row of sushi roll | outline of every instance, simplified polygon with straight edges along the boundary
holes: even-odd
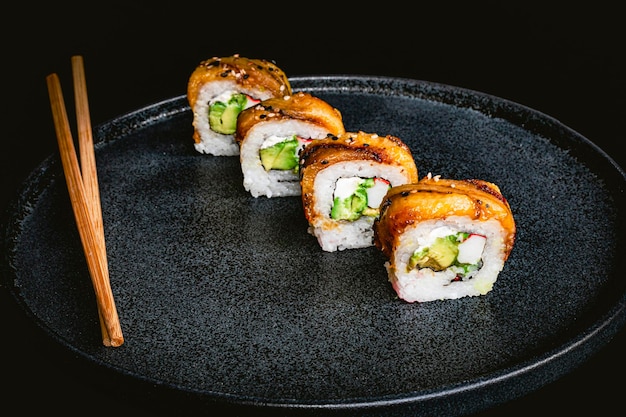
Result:
[[[301,196],[309,233],[316,238],[322,250],[329,252],[376,246],[386,258],[385,267],[390,282],[398,297],[408,302],[420,302],[483,295],[491,291],[514,245],[516,228],[511,208],[496,184],[477,179],[445,179],[429,174],[421,180],[410,148],[399,138],[392,135],[345,130],[340,110],[307,92],[294,92],[286,75],[274,62],[235,56],[217,57],[202,62],[191,75],[188,85],[188,99],[193,113],[194,145],[198,152],[219,156],[239,156],[244,188],[254,197]]]

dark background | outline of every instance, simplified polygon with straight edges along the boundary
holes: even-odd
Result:
[[[1,142],[1,209],[11,200],[26,177],[47,155],[58,152],[44,77],[54,72],[60,75],[67,103],[72,103],[70,56],[84,56],[93,126],[125,113],[164,99],[185,94],[187,78],[202,59],[233,54],[273,60],[289,75],[358,74],[414,78],[468,88],[512,100],[550,115],[593,141],[622,167],[626,167],[624,123],[626,119],[626,68],[623,58],[626,36],[621,13],[614,9],[574,3],[483,2],[477,7],[469,2],[401,5],[390,2],[374,4],[371,8],[348,6],[340,13],[336,3],[254,3],[254,8],[235,2],[222,5],[178,2],[159,7],[148,1],[111,1],[92,5],[46,3],[36,7],[28,3],[16,4],[2,26],[4,98],[2,102],[3,132]],[[94,378],[85,378],[84,368],[78,369],[73,354],[53,344],[33,326],[1,287],[0,314],[3,330],[1,407],[22,410],[97,415],[105,414],[151,416],[172,414],[172,410],[152,407],[122,388]],[[622,407],[623,374],[626,369],[626,333],[623,328],[607,345],[574,371],[531,394],[478,414],[484,416],[545,412],[547,407],[562,414],[592,412],[596,415],[608,414]]]

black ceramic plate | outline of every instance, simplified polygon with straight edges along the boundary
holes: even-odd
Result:
[[[292,78],[294,90],[306,90],[328,101],[343,113],[346,129],[397,135],[411,147],[422,178],[429,173],[455,179],[478,178],[496,183],[511,205],[518,227],[517,242],[493,290],[485,296],[413,305],[398,299],[387,281],[381,254],[374,248],[324,253],[307,230],[299,197],[255,199],[244,191],[238,157],[205,156],[193,150],[191,116],[185,97],[177,97],[122,116],[94,129],[111,281],[126,342],[119,348],[102,347],[92,290],[59,160],[53,154],[29,177],[11,212],[3,238],[3,280],[26,311],[52,338],[91,363],[128,378],[207,405],[241,407],[254,411],[302,412],[320,410],[409,413],[413,415],[458,414],[476,411],[520,396],[564,375],[604,345],[625,323],[625,282],[617,257],[625,251],[624,172],[587,139],[548,116],[510,101],[464,89],[412,80],[366,77],[329,76]]]

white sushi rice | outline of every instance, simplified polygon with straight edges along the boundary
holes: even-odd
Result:
[[[230,93],[243,93],[260,100],[264,100],[272,97],[272,93],[267,90],[256,90],[243,88],[233,80],[220,80],[206,83],[200,90],[198,97],[193,109],[193,127],[199,134],[202,142],[194,143],[195,148],[198,152],[218,156],[229,156],[240,155],[239,145],[235,142],[233,134],[224,134],[213,131],[210,126],[209,119],[209,108],[211,103],[221,96]]]
[[[379,163],[372,161],[357,161],[338,162],[320,171],[316,176],[314,185],[315,201],[314,211],[317,215],[308,228],[308,232],[316,237],[322,249],[329,252],[373,246],[373,227],[374,217],[368,216],[362,216],[355,221],[335,220],[330,217],[333,201],[333,196],[336,182],[340,178],[358,177],[367,178],[379,177],[388,180],[391,186],[403,185],[409,182],[408,174],[404,168],[397,166]]]
[[[294,135],[309,139],[321,139],[327,136],[328,131],[320,126],[301,120],[290,119],[273,121],[259,122],[248,131],[246,138],[242,142],[240,152],[240,158],[243,177],[243,186],[254,197],[264,196],[269,197],[298,196],[302,194],[298,175],[295,171],[287,170],[272,170],[266,171],[261,162],[259,152],[265,140],[273,136],[286,138]]]
[[[497,220],[477,221],[465,216],[451,216],[443,220],[428,220],[406,228],[400,237],[394,253],[390,261],[385,263],[389,280],[399,297],[409,302],[422,302],[447,299],[457,299],[463,297],[484,295],[491,291],[495,282],[504,265],[505,259],[505,231]],[[431,238],[431,233],[441,227],[446,227],[454,231],[474,233],[487,237],[482,256],[483,266],[470,277],[460,281],[453,281],[457,274],[450,270],[445,270],[436,272],[428,268],[407,270],[407,265],[412,254],[419,245]]]

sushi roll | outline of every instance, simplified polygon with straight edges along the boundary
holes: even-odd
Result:
[[[323,100],[308,93],[299,92],[294,95],[268,99],[241,112],[238,119],[235,140],[239,145],[244,188],[254,196],[278,197],[283,196],[299,196],[301,192],[298,172],[300,151],[313,140],[325,138],[329,135],[338,135],[345,132],[341,112]]]
[[[272,62],[260,59],[251,59],[234,55],[226,57],[215,57],[201,62],[192,73],[188,81],[187,90],[187,98],[193,114],[193,134],[194,146],[197,152],[219,156],[231,156],[239,154],[239,147],[234,139],[237,117],[241,111],[269,98],[291,95],[291,86],[284,72]]]
[[[514,245],[516,233],[516,226],[509,204],[495,184],[477,179],[455,180],[428,176],[416,183],[393,187],[384,198],[380,208],[380,213],[373,226],[375,244],[389,260],[385,264],[389,281],[399,297],[408,302],[421,302],[484,295],[491,291]]]
[[[319,244],[324,251],[332,252],[340,250],[373,246],[373,223],[379,212],[379,206],[383,197],[391,187],[418,181],[418,172],[411,152],[408,146],[397,137],[389,135],[385,136],[358,131],[314,141],[303,149],[300,158],[300,181],[304,213],[309,225],[308,232],[317,238]]]

